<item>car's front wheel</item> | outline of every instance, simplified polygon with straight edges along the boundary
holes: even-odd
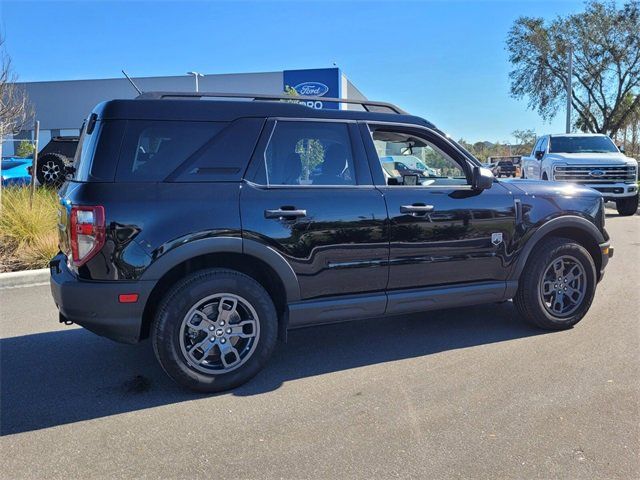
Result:
[[[618,213],[622,216],[628,216],[633,215],[637,212],[639,203],[639,196],[635,195],[634,197],[620,198],[616,200],[616,206]]]
[[[276,311],[273,302],[263,287],[252,278],[239,272],[225,269],[209,269],[197,272],[183,279],[168,292],[158,309],[152,333],[152,341],[156,357],[167,374],[180,385],[197,391],[214,392],[230,389],[245,383],[262,369],[273,352],[277,339],[278,324]]]
[[[553,237],[543,240],[532,252],[520,278],[518,290],[514,298],[514,302],[519,312],[528,322],[545,329],[558,330],[570,328],[582,319],[590,307],[595,293],[596,283],[596,270],[592,257],[586,249],[571,239]]]

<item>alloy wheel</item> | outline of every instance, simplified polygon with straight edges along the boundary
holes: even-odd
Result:
[[[556,317],[567,317],[574,313],[580,306],[585,296],[587,289],[587,279],[584,267],[574,256],[565,255],[560,257],[553,259],[543,273],[540,284],[540,293],[545,309],[552,315]]]
[[[59,166],[56,162],[50,160],[43,164],[41,168],[42,173],[46,183],[48,184],[57,182],[61,175],[61,170]]]
[[[252,305],[245,299],[237,295],[226,293],[221,293],[206,297],[195,304],[184,317],[180,330],[180,344],[182,352],[189,365],[201,372],[208,374],[220,374],[230,372],[238,368],[248,360],[254,352],[259,339],[260,327],[258,315]]]

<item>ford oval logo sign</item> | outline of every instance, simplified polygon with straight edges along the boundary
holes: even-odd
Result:
[[[308,96],[322,96],[326,94],[329,90],[328,86],[322,83],[318,82],[303,82],[293,87],[298,93],[299,95]]]
[[[598,169],[590,171],[589,175],[592,177],[601,177],[605,175],[605,172],[602,170],[596,170]]]

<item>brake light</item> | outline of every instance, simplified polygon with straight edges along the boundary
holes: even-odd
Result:
[[[70,222],[70,239],[73,264],[78,267],[85,263],[94,256],[103,247],[105,240],[105,215],[103,206],[72,206]]]

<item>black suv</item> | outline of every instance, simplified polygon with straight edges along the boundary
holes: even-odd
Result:
[[[287,329],[340,321],[512,300],[525,319],[546,329],[567,329],[585,316],[612,251],[604,225],[604,205],[600,193],[581,186],[522,180],[498,181],[470,154],[431,124],[389,104],[336,100],[358,104],[350,109],[317,110],[275,97],[244,99],[199,99],[209,94],[192,95],[151,93],[134,100],[115,100],[98,105],[85,123],[79,147],[75,177],[60,189],[60,253],[51,261],[51,289],[63,323],[74,322],[114,340],[132,344],[150,336],[158,360],[169,376],[184,386],[201,391],[218,391],[238,386],[259,372],[271,355],[278,339],[286,339]],[[410,154],[438,173],[421,183],[411,174],[388,182],[379,161],[381,156]]]

